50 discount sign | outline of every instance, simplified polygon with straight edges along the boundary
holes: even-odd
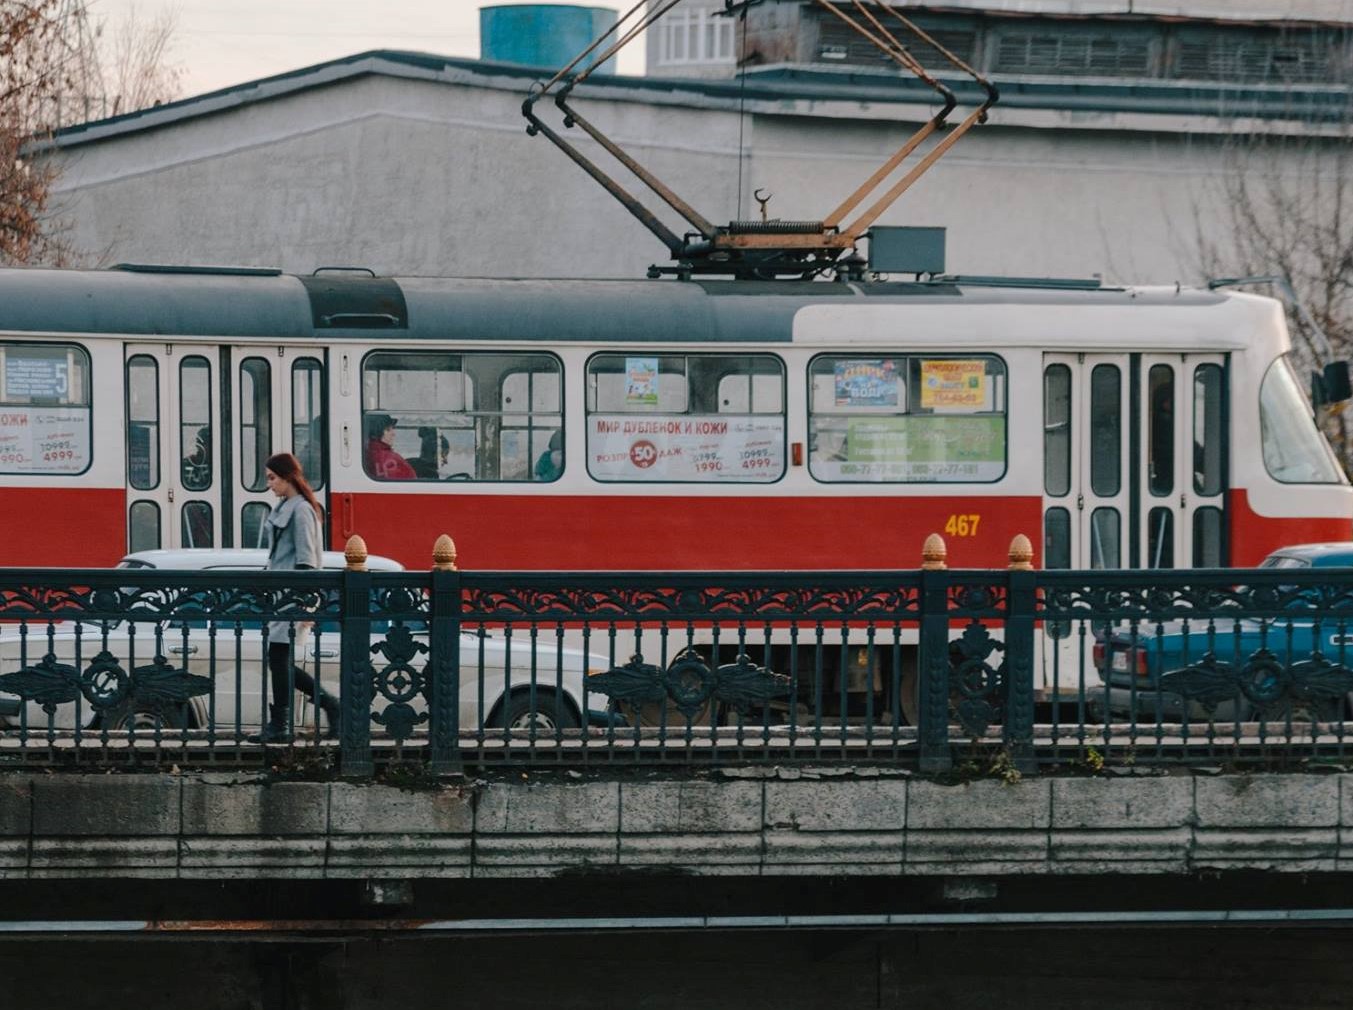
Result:
[[[784,421],[778,416],[743,415],[694,418],[680,415],[598,415],[589,418],[588,443],[589,470],[596,479],[624,481],[700,481],[767,482],[777,480],[785,470]]]

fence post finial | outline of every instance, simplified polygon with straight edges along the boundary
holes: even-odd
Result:
[[[355,534],[350,536],[345,545],[344,553],[346,564],[346,569],[350,571],[366,571],[366,563],[368,556],[368,550],[364,540],[361,536]]]
[[[1021,533],[1014,536],[1010,544],[1008,554],[1008,566],[1010,570],[1028,571],[1033,569],[1033,551],[1031,542],[1027,536]]]
[[[932,533],[926,538],[922,550],[922,570],[942,570],[946,569],[947,548],[944,539],[937,533]]]
[[[433,552],[433,571],[456,571],[457,550],[452,538],[446,534],[441,534],[434,543]]]

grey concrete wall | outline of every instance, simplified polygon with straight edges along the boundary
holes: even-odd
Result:
[[[419,790],[336,782],[271,782],[246,774],[0,775],[0,878],[123,877],[234,878],[529,877],[636,869],[704,875],[978,876],[1044,874],[1189,874],[1212,868],[1324,872],[1353,868],[1353,775],[1196,775],[1026,779],[1010,785],[991,779],[950,786],[875,769],[780,774],[773,770],[681,780],[577,779],[569,777],[460,782]]]
[[[651,262],[668,263],[667,250],[547,140],[525,136],[521,84],[461,73],[448,82],[377,75],[350,78],[268,100],[62,149],[56,154],[55,215],[69,225],[68,239],[90,265],[120,261],[262,265],[303,273],[322,265],[353,264],[396,275],[637,277]],[[1082,276],[1095,272],[1122,281],[1196,281],[1195,212],[1211,228],[1225,227],[1215,210],[1224,163],[1218,152],[1217,123],[1178,117],[998,109],[989,126],[976,128],[879,222],[948,227],[950,272]],[[733,100],[607,90],[579,98],[580,109],[715,223],[756,215],[755,189],[772,192],[769,214],[788,219],[819,219],[875,169],[932,110],[845,101],[753,102],[744,114]],[[656,209],[660,204],[622,170],[617,177]],[[575,129],[569,133],[588,152],[597,152]],[[666,210],[660,215],[680,231],[687,229]]]

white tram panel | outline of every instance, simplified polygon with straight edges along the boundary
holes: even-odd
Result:
[[[88,368],[84,377],[88,424],[75,437],[78,443],[66,449],[85,456],[85,465],[78,471],[36,472],[14,466],[0,465],[0,487],[27,488],[70,488],[74,478],[81,488],[121,490],[125,484],[123,449],[125,415],[122,405],[122,341],[115,339],[55,333],[0,332],[0,343],[21,348],[27,345],[48,353],[58,347],[73,349],[78,357],[87,354]],[[25,405],[18,412],[26,416],[31,410]]]

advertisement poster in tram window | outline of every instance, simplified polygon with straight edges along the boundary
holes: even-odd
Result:
[[[922,360],[921,367],[920,408],[936,410],[956,409],[977,410],[987,409],[985,361],[968,359],[942,359],[938,360]]]
[[[842,359],[835,362],[835,404],[839,407],[900,407],[899,386],[899,375],[896,362],[890,359]]]
[[[626,388],[625,401],[627,406],[658,408],[658,357],[626,357]]]
[[[766,482],[778,480],[784,471],[784,418],[779,415],[751,415],[692,417],[684,415],[650,415],[642,417],[598,414],[590,416],[588,435],[589,469],[594,478],[602,480],[633,481],[695,481]]]
[[[1000,479],[1005,469],[1005,418],[1001,416],[958,416],[916,415],[908,416],[849,418],[842,460],[815,462],[814,473],[820,479],[850,481],[992,481]]]
[[[87,408],[67,407],[30,407],[4,406],[0,409],[0,471],[13,473],[56,474],[84,472],[90,463],[90,429]]]

